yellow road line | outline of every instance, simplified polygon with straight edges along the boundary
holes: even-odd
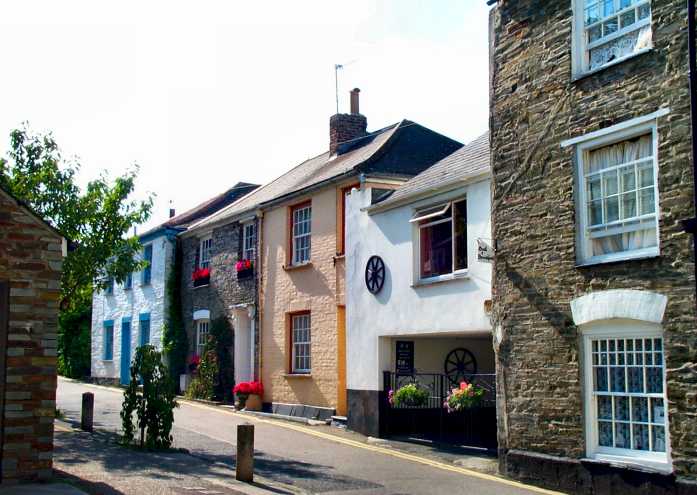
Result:
[[[255,422],[273,425],[296,431],[338,443],[418,463],[443,470],[457,473],[522,489],[541,494],[552,495],[565,495],[561,492],[553,491],[492,475],[487,474],[461,467],[394,450],[367,444],[293,424],[284,421],[272,420],[252,415],[243,415],[230,410],[222,410],[215,406],[211,406],[190,401],[181,401],[191,406],[246,418]]]
[[[54,430],[64,432],[73,432],[74,430],[63,425],[58,423],[54,423]]]

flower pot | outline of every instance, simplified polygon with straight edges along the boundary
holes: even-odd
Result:
[[[262,407],[262,401],[261,396],[254,394],[250,394],[247,399],[245,406],[245,410],[252,411],[261,411]]]

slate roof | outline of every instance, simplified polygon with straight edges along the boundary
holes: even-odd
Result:
[[[340,145],[336,156],[330,156],[328,151],[303,162],[284,174],[227,207],[190,226],[189,230],[207,227],[236,218],[260,208],[267,207],[329,181],[362,173],[372,173],[406,178],[414,176],[432,163],[462,146],[458,142],[439,134],[411,121],[405,120],[371,133],[365,136]]]
[[[371,209],[382,210],[402,204],[410,199],[425,195],[431,192],[435,193],[439,191],[462,182],[466,179],[491,172],[490,159],[489,133],[488,131],[472,141],[406,182],[385,199],[375,205]]]

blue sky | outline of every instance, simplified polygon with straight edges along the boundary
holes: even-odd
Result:
[[[348,90],[361,87],[361,112],[367,116],[369,129],[377,129],[406,117],[465,143],[487,130],[488,121],[488,66],[487,31],[488,8],[483,0],[438,0],[255,2],[192,1],[105,2],[11,0],[0,3],[0,42],[3,47],[3,90],[0,95],[0,152],[6,152],[10,130],[26,120],[37,131],[52,130],[65,153],[81,157],[83,182],[105,169],[116,175],[137,162],[141,169],[137,194],[156,192],[156,208],[148,227],[165,220],[170,200],[178,212],[187,209],[239,181],[266,183],[305,159],[325,151],[328,145],[328,118],[335,112],[334,63],[347,64],[340,74],[340,111],[348,111]]]

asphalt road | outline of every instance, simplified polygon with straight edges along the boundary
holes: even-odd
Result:
[[[198,404],[182,403],[175,412],[174,447],[185,448],[194,456],[209,462],[214,461],[233,466],[237,425],[246,422],[255,423],[255,473],[270,480],[298,488],[308,493],[329,494],[347,493],[352,495],[375,494],[395,495],[410,494],[447,494],[508,495],[542,493],[538,488],[512,485],[490,478],[467,475],[453,466],[434,462],[416,462],[398,453],[392,454],[382,449],[350,440],[332,440],[323,433],[311,434],[305,431],[311,427],[260,420]],[[117,432],[120,428],[119,413],[123,395],[119,390],[96,387],[59,379],[57,397],[57,406],[70,422],[79,423],[82,392],[89,391],[95,394],[94,428]]]

